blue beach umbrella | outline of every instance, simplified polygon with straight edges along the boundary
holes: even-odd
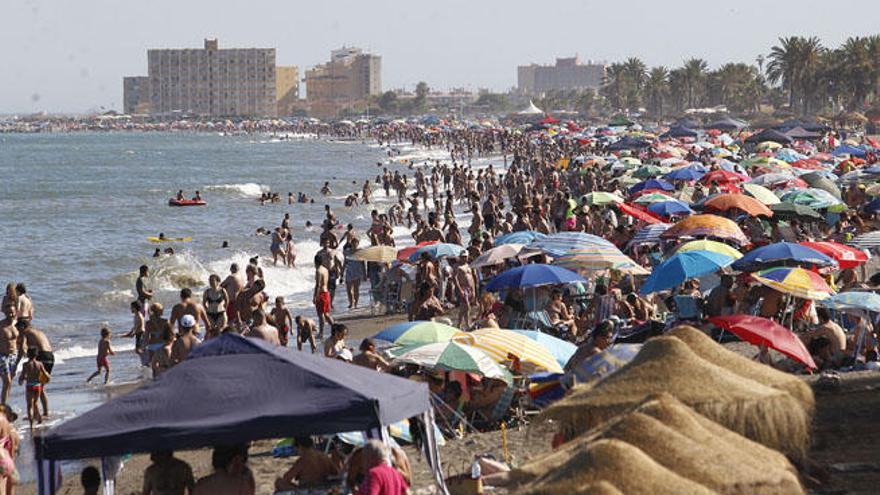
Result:
[[[815,249],[795,243],[779,242],[757,248],[747,253],[731,265],[734,270],[749,272],[757,271],[765,268],[789,264],[800,266],[807,266],[814,265],[818,267],[827,267],[837,265],[833,259]]]
[[[542,239],[546,237],[546,234],[534,231],[526,230],[527,231],[522,231],[505,234],[496,238],[494,243],[495,247],[506,244],[528,244],[537,239]]]
[[[664,175],[663,178],[668,181],[695,181],[700,179],[706,172],[699,169],[693,166],[686,166],[674,170]]]
[[[850,291],[836,294],[829,298],[819,302],[817,304],[836,310],[859,309],[875,312],[880,312],[880,295],[872,292],[856,291]]]
[[[554,357],[561,367],[565,365],[577,349],[576,345],[562,339],[553,336],[543,332],[531,330],[511,330],[533,340],[544,346]]]
[[[545,285],[569,284],[578,282],[585,283],[585,279],[573,271],[553,265],[539,264],[529,264],[507,270],[491,279],[486,287],[486,291],[495,292],[506,289],[535,287]]]
[[[648,211],[664,217],[668,217],[672,215],[689,215],[694,213],[692,209],[682,201],[676,200],[665,201],[652,204],[648,207]]]
[[[640,291],[643,295],[671,288],[679,285],[687,280],[717,271],[733,263],[733,257],[709,251],[697,250],[695,251],[681,252],[677,253],[657,266],[646,280]]]
[[[423,253],[427,253],[434,259],[450,256],[458,256],[465,251],[465,248],[457,244],[445,243],[438,243],[421,247],[412,253],[409,258],[410,262],[417,262]]]
[[[628,190],[629,194],[634,194],[643,190],[656,189],[667,191],[675,191],[675,186],[668,182],[662,179],[649,179],[651,180],[644,181],[635,185]]]

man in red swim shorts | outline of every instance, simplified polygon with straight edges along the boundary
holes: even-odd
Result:
[[[330,275],[328,267],[331,260],[322,257],[319,252],[314,259],[316,269],[315,282],[315,287],[313,297],[319,324],[319,338],[323,339],[325,321],[330,326],[333,322],[330,316],[331,301],[328,286]]]

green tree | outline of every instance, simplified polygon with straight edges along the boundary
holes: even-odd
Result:
[[[416,85],[415,92],[415,97],[413,101],[413,105],[414,109],[419,111],[424,110],[429,92],[429,87],[427,83],[422,81]]]
[[[663,117],[664,113],[664,105],[667,99],[669,92],[669,86],[668,81],[669,73],[665,67],[661,66],[652,68],[647,77],[645,83],[644,90],[647,108],[649,114],[659,119]]]
[[[708,65],[703,59],[692,58],[684,62],[681,82],[684,84],[686,100],[685,104],[687,108],[695,108],[701,105],[705,92],[706,80]]]
[[[380,96],[378,103],[379,107],[384,111],[389,112],[393,111],[397,109],[397,96],[395,92],[391,91],[387,91]]]
[[[799,104],[802,113],[807,114],[810,109],[810,104],[821,84],[818,78],[822,54],[825,50],[820,41],[817,37],[785,37],[779,39],[779,44],[772,47],[768,58],[767,71],[768,80],[772,83],[780,83],[788,92],[790,109],[795,110]]]

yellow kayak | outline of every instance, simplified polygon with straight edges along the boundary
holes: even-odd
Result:
[[[188,242],[192,241],[192,237],[163,238],[155,237],[147,237],[147,241],[155,243],[165,243],[184,242]]]

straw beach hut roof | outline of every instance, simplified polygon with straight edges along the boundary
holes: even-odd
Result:
[[[674,328],[665,335],[675,337],[685,342],[698,356],[735,374],[773,388],[786,391],[801,403],[808,414],[812,417],[815,407],[815,399],[812,389],[807,383],[793,375],[782,372],[764,364],[756,362],[729,350],[718,344],[706,334],[694,327],[685,325]]]
[[[637,405],[651,395],[667,392],[700,413],[726,427],[764,445],[778,450],[796,459],[803,459],[809,442],[808,429],[809,417],[799,402],[786,392],[766,386],[730,372],[699,357],[682,341],[674,337],[657,337],[646,342],[637,356],[628,364],[592,387],[575,388],[573,393],[547,410],[545,416],[559,421],[571,436],[582,433]]]
[[[565,463],[547,472],[533,483],[527,486],[520,493],[531,495],[552,495],[576,493],[604,493],[615,493],[608,491],[608,487],[596,487],[603,481],[611,485],[620,492],[629,495],[707,495],[716,493],[696,482],[687,479],[665,468],[639,449],[627,443],[616,440],[600,440],[576,451]]]
[[[792,465],[782,454],[745,438],[705,418],[666,393],[646,401],[630,412],[620,415],[579,437],[558,451],[523,466],[516,475],[521,479],[535,477],[563,465],[580,450],[599,440],[620,440],[640,449],[658,463],[681,476],[699,483],[722,494],[733,495],[773,495],[804,494]]]

